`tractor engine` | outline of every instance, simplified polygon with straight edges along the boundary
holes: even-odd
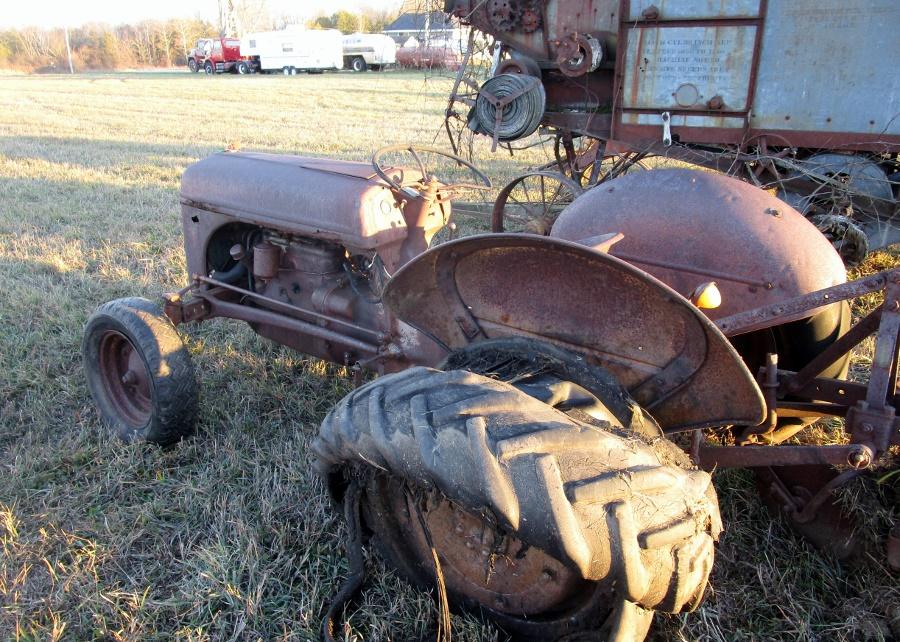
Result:
[[[380,293],[388,278],[414,249],[427,247],[428,236],[448,218],[449,205],[436,202],[409,224],[404,214],[404,199],[376,176],[370,164],[291,156],[229,152],[214,155],[189,167],[183,176],[181,192],[182,216],[189,273],[204,290],[196,309],[180,305],[173,306],[174,323],[219,316],[246,320],[258,334],[305,353],[335,362],[389,372],[407,367],[412,363],[437,363],[445,352],[435,343],[385,312]],[[387,168],[393,178],[414,184],[422,174],[399,168]]]
[[[339,245],[302,237],[282,235],[276,232],[265,232],[262,240],[252,247],[252,270],[247,272],[254,291],[263,297],[258,306],[280,313],[290,309],[269,300],[317,313],[339,322],[347,322],[364,328],[387,332],[388,325],[380,299],[380,287],[372,288],[372,280],[379,281],[384,269],[379,257],[350,256],[347,250]],[[341,363],[351,362],[351,356],[339,346],[325,339],[265,326],[255,328],[261,335],[305,353],[325,355],[331,360]],[[367,333],[354,332],[348,328],[351,334],[363,340]]]

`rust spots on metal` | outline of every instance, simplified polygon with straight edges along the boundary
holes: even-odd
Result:
[[[436,495],[429,497],[421,511],[423,521],[418,520],[417,513],[420,509],[406,493],[394,493],[390,499],[399,528],[407,537],[406,541],[420,559],[428,559],[432,548],[438,551],[444,580],[449,591],[475,601],[488,609],[521,617],[530,613],[544,613],[564,606],[580,593],[589,591],[589,582],[581,578],[580,574],[538,549],[527,545],[512,534],[503,533],[480,516],[475,515]]]
[[[733,348],[689,301],[640,270],[620,260],[576,243],[521,234],[493,234],[462,239],[434,248],[400,270],[386,287],[384,301],[395,315],[451,349],[459,349],[478,337],[531,336],[577,352],[610,369],[641,403],[652,408],[655,418],[667,429],[727,423],[759,423],[762,419],[762,400],[759,388]]]
[[[736,179],[713,173],[676,169],[666,169],[628,173],[584,194],[563,212],[554,225],[551,236],[573,240],[614,232],[623,233],[624,239],[611,248],[610,253],[644,269],[685,296],[702,283],[715,280],[723,298],[720,307],[705,311],[714,320],[768,304],[774,305],[800,295],[846,281],[843,262],[825,238],[798,213],[774,196]],[[772,210],[779,210],[780,216],[770,215]]]
[[[151,376],[147,365],[129,338],[122,333],[114,330],[108,330],[100,337],[98,345],[98,369],[103,387],[107,391],[109,400],[120,417],[133,427],[142,427],[150,420],[152,407]]]

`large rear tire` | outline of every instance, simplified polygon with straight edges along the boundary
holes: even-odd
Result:
[[[607,422],[582,422],[531,397],[506,383],[461,370],[445,372],[419,367],[372,381],[344,398],[326,417],[312,448],[336,498],[353,469],[365,479],[364,517],[386,559],[417,584],[434,584],[434,566],[429,540],[435,544],[448,593],[456,607],[479,611],[521,639],[551,639],[605,626],[608,640],[643,640],[651,609],[679,612],[695,608],[702,598],[713,560],[713,543],[722,528],[709,474],[691,468],[682,453],[665,439],[645,439]]]
[[[87,322],[82,343],[83,361],[88,385],[103,420],[126,442],[144,441],[164,445],[172,444],[193,432],[197,412],[198,390],[190,355],[173,325],[157,305],[147,299],[135,297],[115,300],[100,306]]]

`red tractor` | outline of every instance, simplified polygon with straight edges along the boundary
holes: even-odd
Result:
[[[228,72],[242,74],[254,73],[255,69],[253,61],[241,55],[239,39],[231,38],[207,38],[198,40],[194,48],[189,52],[187,62],[190,71],[196,73],[202,69],[207,75]]]

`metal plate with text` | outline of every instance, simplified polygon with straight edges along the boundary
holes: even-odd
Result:
[[[628,31],[625,63],[623,71],[623,108],[671,110],[688,109],[708,110],[707,102],[717,96],[721,101],[720,109],[726,111],[742,111],[747,109],[756,26],[707,26],[634,28]]]

